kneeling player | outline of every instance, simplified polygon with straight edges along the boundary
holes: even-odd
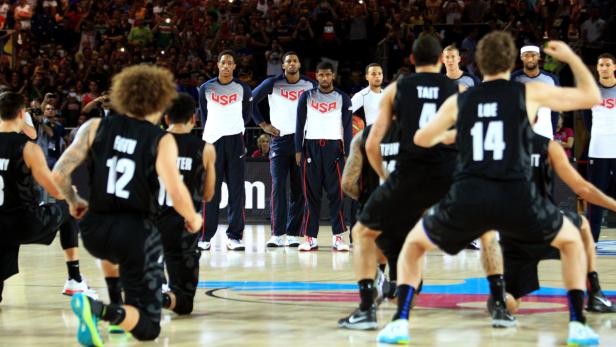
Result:
[[[553,170],[577,195],[592,203],[616,212],[616,201],[585,180],[570,164],[566,154],[562,147],[556,142],[539,135],[534,135],[533,142],[533,153],[531,157],[531,164],[533,168],[533,180],[541,195],[551,200]],[[506,289],[509,294],[507,298],[507,307],[513,314],[519,307],[522,297],[540,288],[537,271],[538,261],[545,259],[558,259],[558,253],[553,247],[544,247],[540,250],[532,250],[533,256],[529,256],[528,245],[522,245],[505,236],[501,240],[505,269],[505,275]],[[596,256],[594,240],[591,233],[590,226],[586,218],[575,213],[564,212],[580,230],[587,260],[587,311],[604,313],[616,312],[616,306],[602,294],[596,267]],[[491,258],[501,256],[495,253],[489,254],[482,249],[482,258]],[[493,309],[491,297],[488,301],[488,310]],[[484,262],[489,265],[495,262]]]
[[[178,314],[190,314],[193,309],[193,302],[198,282],[200,253],[197,249],[198,235],[187,230],[183,217],[172,208],[173,204],[161,182],[158,200],[161,210],[156,222],[161,232],[166,267],[169,278],[169,292],[163,293],[163,307],[172,310]],[[178,147],[178,158],[177,165],[181,175],[192,197],[196,210],[202,205],[202,201],[210,201],[214,195],[215,173],[214,165],[216,152],[213,145],[204,143],[200,138],[191,134],[195,121],[194,115],[195,103],[190,95],[182,93],[175,99],[165,115],[165,120],[169,127],[167,131],[173,135]]]

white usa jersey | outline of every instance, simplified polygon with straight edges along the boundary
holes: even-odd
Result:
[[[592,122],[591,135],[589,149],[589,158],[616,158],[616,85],[608,88],[599,84],[602,102],[591,109],[592,113]]]
[[[354,94],[351,100],[352,102],[352,112],[354,113],[360,109],[363,108],[365,116],[366,125],[369,125],[373,124],[378,116],[380,108],[380,104],[383,96],[383,92],[382,90],[378,93],[373,92],[369,86]]]
[[[251,103],[252,95],[249,87],[237,79],[233,79],[230,83],[224,84],[220,83],[216,77],[202,85],[199,89],[199,106],[202,122],[204,125],[203,140],[209,143],[213,143],[224,136],[234,135],[245,132],[244,124],[249,121],[252,111]]]
[[[538,134],[553,140],[554,124],[552,124],[552,110],[546,107],[539,107],[537,114],[537,120],[533,127],[533,131]],[[524,74],[523,70],[517,70],[511,74],[511,80],[523,83],[537,82],[544,83],[554,86],[560,86],[560,82],[556,76],[550,73],[540,70],[540,72],[537,76],[533,77]]]
[[[297,104],[300,97],[303,93],[316,87],[316,83],[304,76],[300,76],[300,79],[293,84],[286,79],[284,74],[277,76],[268,78],[261,83],[252,93],[254,105],[254,112],[253,116],[256,123],[259,124],[265,120],[259,110],[258,105],[267,95],[268,99],[270,114],[270,123],[280,131],[280,136],[294,134],[296,129]]]

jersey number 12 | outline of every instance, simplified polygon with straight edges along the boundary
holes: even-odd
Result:
[[[484,161],[484,151],[493,151],[493,160],[497,161],[503,159],[503,155],[506,145],[503,139],[504,138],[503,121],[490,121],[488,124],[484,139],[484,122],[476,122],[474,126],[472,127],[470,132],[473,139],[473,161]]]
[[[135,163],[133,160],[125,158],[118,158],[114,156],[113,158],[107,160],[106,165],[109,169],[109,172],[107,184],[107,193],[124,199],[128,199],[130,195],[130,192],[124,189],[133,178],[135,170]],[[118,173],[123,174],[118,178]]]

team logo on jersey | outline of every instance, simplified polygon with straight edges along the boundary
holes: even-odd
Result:
[[[615,107],[616,105],[616,98],[605,98],[607,99],[602,99],[602,101],[600,104],[600,106],[607,107],[605,108],[611,109]]]
[[[336,109],[337,103],[336,101],[329,103],[323,102],[319,102],[316,100],[312,99],[310,103],[312,108],[322,113],[327,113]]]
[[[305,90],[304,89],[296,90],[288,90],[281,88],[280,89],[280,95],[285,98],[291,101],[294,101],[298,99]]]
[[[219,95],[212,91],[211,96],[211,100],[223,106],[233,103],[238,101],[238,94],[236,93],[228,95],[224,94]]]

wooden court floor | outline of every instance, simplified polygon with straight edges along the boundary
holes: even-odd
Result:
[[[248,226],[245,233],[247,252],[228,252],[222,248],[223,232],[217,233],[212,251],[204,253],[201,258],[200,283],[193,316],[179,318],[172,313],[164,312],[161,335],[157,340],[143,345],[172,346],[375,346],[376,332],[357,332],[336,329],[336,321],[356,308],[356,299],[351,254],[331,252],[331,230],[322,227],[319,238],[321,248],[318,252],[298,253],[296,249],[267,249],[263,246],[269,237],[269,226]],[[560,278],[560,262],[544,261],[540,267],[542,291],[523,304],[523,314],[518,314],[519,326],[514,329],[500,330],[492,329],[484,303],[488,289],[480,267],[479,252],[467,250],[454,257],[435,252],[427,256],[425,274],[426,286],[411,317],[412,346],[487,346],[510,347],[538,346],[545,347],[565,345],[568,316]],[[66,271],[59,243],[57,239],[50,247],[38,246],[22,246],[20,262],[21,273],[5,282],[4,300],[0,305],[0,346],[75,346],[77,322],[69,307],[69,298],[60,294],[66,277]],[[616,346],[616,314],[588,314],[589,324],[602,336],[601,346]],[[90,285],[98,291],[102,299],[107,300],[105,284],[97,263],[86,251],[81,251],[81,268]],[[616,256],[599,256],[598,265],[603,287],[611,295],[616,295]],[[141,343],[125,335],[110,338],[106,331],[106,326],[104,322],[100,326],[108,346],[133,346]],[[378,317],[381,328],[394,313],[394,305],[387,302],[381,305]],[[616,230],[603,230],[603,240],[616,240]]]

